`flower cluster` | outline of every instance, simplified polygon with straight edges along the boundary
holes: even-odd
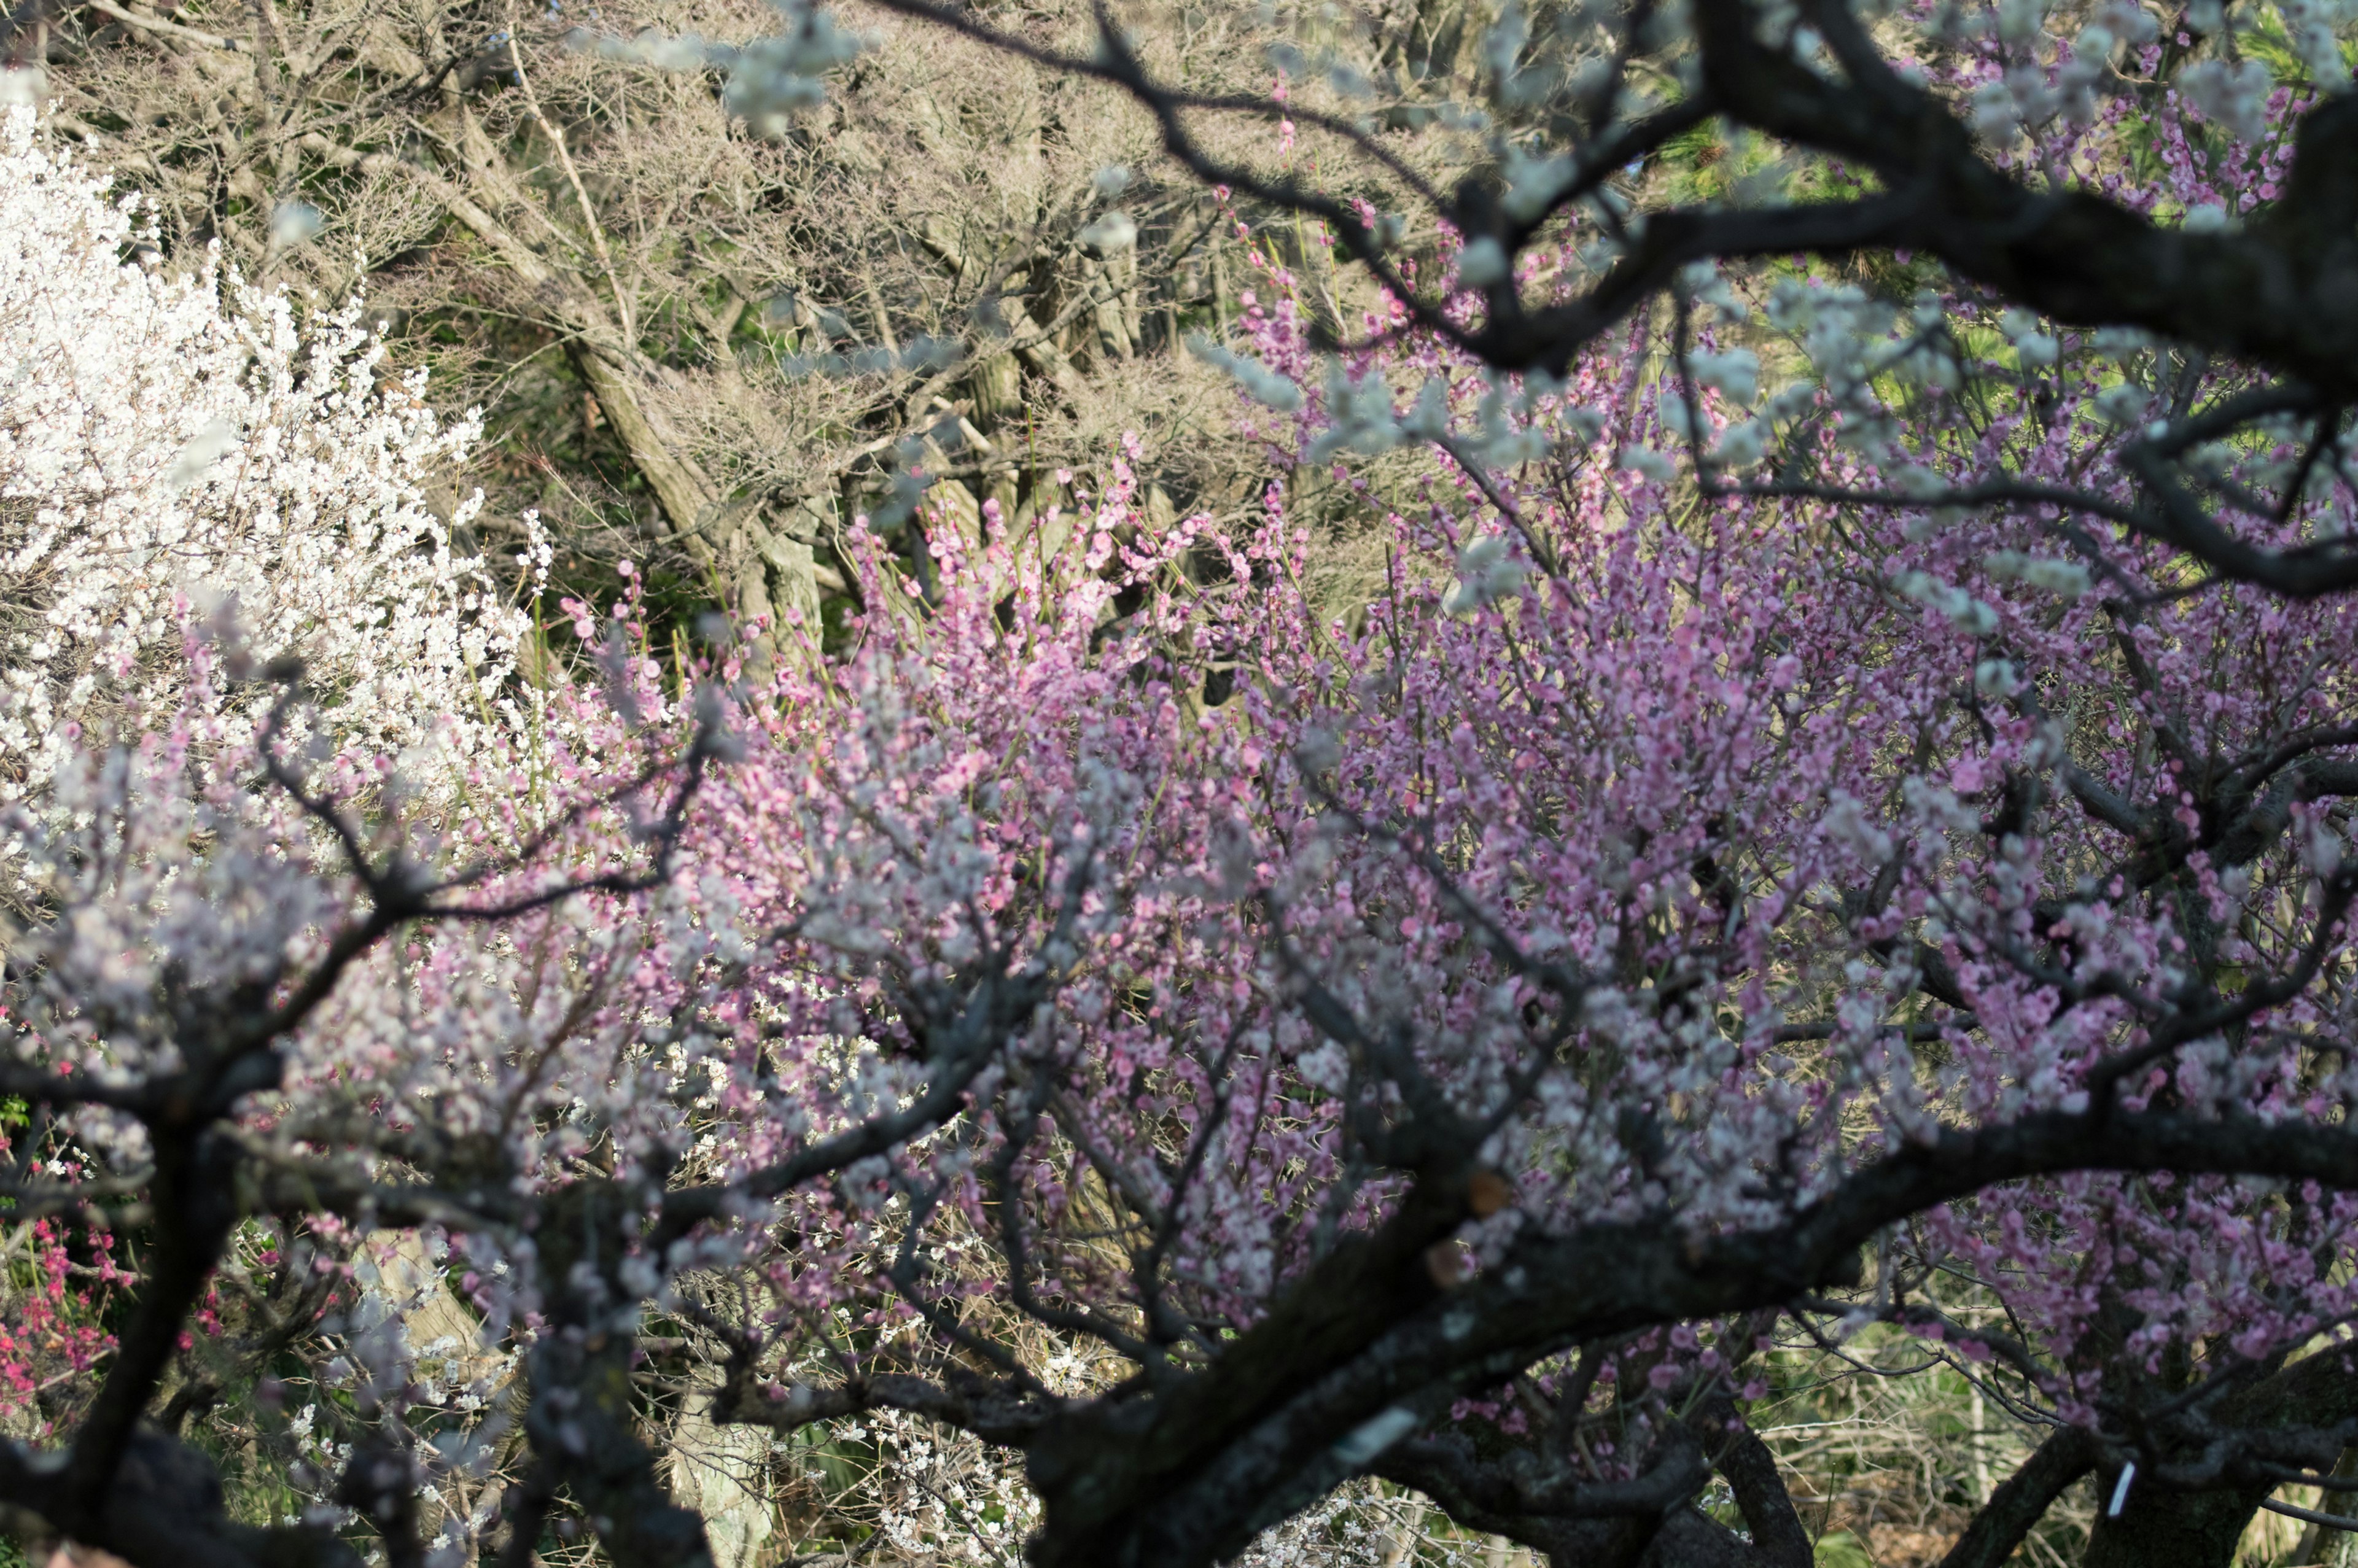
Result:
[[[13,753],[39,793],[17,820],[37,923],[11,957],[5,1087],[40,1101],[97,1173],[28,1204],[146,1193],[159,1231],[213,1249],[140,1301],[194,1317],[212,1270],[269,1301],[314,1397],[258,1437],[299,1454],[314,1519],[409,1532],[433,1496],[438,1565],[537,1528],[564,1488],[628,1563],[683,1529],[654,1495],[641,1388],[739,1424],[891,1436],[898,1545],[986,1553],[1097,1504],[1075,1467],[1152,1426],[1285,1454],[1241,1501],[1213,1497],[1231,1449],[1172,1470],[1225,1519],[1168,1558],[1206,1563],[1352,1474],[1562,1431],[1563,1487],[1645,1485],[1680,1444],[1735,1444],[1768,1321],[1888,1322],[1975,1365],[2004,1358],[2021,1404],[2117,1445],[2150,1441],[2193,1375],[2233,1383],[2358,1317],[2352,1200],[2262,1153],[2138,1163],[2111,1133],[2312,1145],[2357,1105],[2344,797],[2358,794],[2358,604],[2207,580],[2124,512],[2158,351],[1927,288],[1904,305],[1811,276],[1684,276],[1676,322],[1545,375],[1501,376],[1386,305],[1344,362],[1315,351],[1285,271],[1264,259],[1234,368],[1281,454],[1382,521],[1386,571],[1353,617],[1325,615],[1305,590],[1312,532],[1280,486],[1238,528],[1151,523],[1128,460],[1072,515],[932,529],[913,563],[863,528],[844,543],[861,609],[842,659],[753,678],[728,638],[659,660],[634,572],[608,612],[568,603],[585,657],[507,720],[515,622],[419,502],[416,477],[450,438],[374,392],[350,323],[305,348],[269,299],[235,313],[114,260],[130,223],[17,130],[10,168],[33,190],[19,309],[59,316],[6,404],[24,579],[49,585],[11,678]],[[2244,536],[2286,547],[2339,535],[2353,495],[2342,460],[2269,427],[2197,456]],[[1526,1328],[1596,1281],[1583,1248],[1647,1247],[1664,1301]],[[1849,1298],[1825,1259],[1797,1277],[1744,1249],[1800,1249],[1855,1209],[1878,1268]],[[211,592],[262,648],[303,653],[307,681],[220,656],[197,630]],[[1034,1502],[914,1427],[921,1416],[1027,1454]],[[421,810],[386,778],[428,740],[462,811]],[[2266,147],[2205,186],[2163,157],[2157,203],[2272,179]],[[2087,127],[2067,58],[2048,116],[2006,76],[2009,124]],[[202,1176],[282,1229],[249,1267]],[[1933,1280],[1963,1279],[2010,1332],[1962,1328]],[[2037,51],[2035,10],[2006,8],[1996,47]],[[2230,369],[2180,368],[2181,401],[2232,392]]]
[[[463,758],[507,719],[498,713],[527,622],[509,602],[515,582],[468,550],[480,500],[438,506],[430,498],[476,438],[471,418],[447,425],[426,406],[421,381],[381,376],[381,348],[357,300],[299,331],[293,300],[220,276],[168,277],[156,268],[134,204],[49,149],[21,108],[0,127],[0,178],[12,192],[0,223],[0,787],[20,799],[41,795],[89,737],[169,725],[188,691],[183,643],[208,624],[231,634],[250,659],[298,658],[332,708],[331,732],[364,751],[407,758],[427,787],[448,784],[432,754]]]

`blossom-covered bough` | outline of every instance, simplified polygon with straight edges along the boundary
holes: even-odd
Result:
[[[1954,629],[1959,723],[2025,744],[2004,762],[1944,754],[1942,728],[1898,703],[1878,722],[1919,749],[1877,792],[1819,779],[1819,796],[1886,868],[1826,877],[1834,913],[1905,1005],[1864,1075],[1888,1084],[2008,1055],[1976,1111],[1931,1097],[1914,1129],[1767,1227],[1674,1243],[1641,1225],[1627,1253],[1570,1251],[1547,1271],[1515,1251],[1419,1325],[1439,1346],[1453,1321],[1473,1365],[1493,1323],[1530,1336],[1498,1370],[1620,1326],[1611,1313],[1548,1336],[1602,1292],[1628,1290],[1630,1325],[1810,1299],[1805,1283],[1894,1224],[1924,1241],[1919,1286],[1969,1255],[1979,1278],[2059,1273],[2043,1334],[1969,1338],[2053,1393],[2058,1435],[1956,1546],[1952,1562],[1998,1562],[2060,1491],[2094,1466],[2106,1479],[2091,1561],[2225,1561],[2250,1510],[2291,1479],[2348,1490],[2330,1471],[2351,1435],[2342,1357],[2294,1351],[2338,1330],[2338,1177],[2342,1106],[2336,1019],[2349,885],[2337,828],[2353,730],[2331,687],[2340,610],[2292,607],[2349,589],[2347,426],[2358,199],[2346,16],[2335,5],[2141,7],[1749,5],[1579,8],[1532,25],[1510,6],[1485,40],[1485,103],[1297,56],[1364,105],[1336,115],[1288,97],[1207,99],[1156,79],[1107,9],[1094,55],[1060,55],[958,7],[895,4],[1048,67],[1119,83],[1158,113],[1171,155],[1211,184],[1317,221],[1385,291],[1362,339],[1321,365],[1281,331],[1269,363],[1207,348],[1272,406],[1316,408],[1307,462],[1427,440],[1455,459],[1462,493],[1436,524],[1460,559],[1447,609],[1479,609],[1534,571],[1566,593],[1565,501],[1528,466],[1609,462],[1652,482],[1683,447],[1706,501],[1814,503],[1783,546],[1841,551],[1852,573]],[[1570,1559],[1650,1538],[1673,1468],[1655,1493],[1581,1493],[1561,1446],[1406,1440],[1430,1412],[1372,1393],[1306,1422],[1282,1461],[1278,1411],[1228,1387],[1216,1397],[1238,1453],[1315,1487],[1373,1455],[1466,1517],[1536,1541],[1548,1517],[1621,1516],[1556,1542]],[[1171,1435],[1174,1412],[1139,1441],[1205,1484],[1108,1487],[1103,1459],[1072,1466],[1100,1533],[1069,1560],[1192,1560],[1247,1474]],[[1422,205],[1452,236],[1434,269],[1409,223],[1341,190],[1210,155],[1190,125],[1220,114],[1315,129],[1364,158],[1368,189]],[[1644,164],[1716,125],[1831,160],[1832,200],[1784,201],[1783,168],[1710,200],[1633,209]],[[1537,874],[1488,891],[1444,891],[1459,937],[1574,1022],[1594,1004],[1595,974],[1535,966],[1485,923],[1553,884]],[[1453,192],[1428,188],[1373,127],[1452,112],[1491,157]],[[1962,902],[1943,874],[1910,911],[1904,834],[1879,816],[1903,805],[1954,851],[1977,833],[1987,886]],[[1946,1031],[1996,1024],[1996,973],[2049,1029],[2074,1033],[2051,1072],[2016,1056],[2017,1026],[1970,1047]],[[1603,343],[1639,356],[1665,295],[1675,396],[1633,409],[1642,362],[1603,374],[1587,359]],[[1805,602],[1879,672],[1892,655],[1864,604],[1754,581],[1770,602]],[[1510,642],[1461,668],[1466,686],[1549,702],[1545,663]],[[1717,838],[1736,821],[1691,787],[1664,792],[1711,825],[1680,895],[1742,886]],[[2292,686],[2243,662],[2242,616],[2317,635]],[[1722,1459],[1760,1552],[1797,1549],[1739,1442]],[[1868,263],[1877,291],[1721,265],[1792,257]],[[1346,1013],[1303,990],[1307,1015],[1330,1038],[1374,1054],[1398,1022]],[[2054,610],[2037,636],[2009,620],[1994,584],[2018,582],[2102,611]],[[1341,818],[1455,873],[1441,841],[1379,812]],[[2018,1187],[2020,1176],[2075,1167],[2157,1173],[2125,1187]],[[1337,1364],[1269,1352],[1299,1400],[1348,1384]],[[1323,1278],[1293,1300],[1311,1320],[1381,1295]],[[1654,616],[1724,617],[1747,597],[1721,582]],[[2133,961],[2100,957],[2128,907],[2152,921]],[[1956,1333],[1887,1282],[1877,1309],[1895,1322]],[[1839,1040],[1863,1023],[1855,1000],[1788,1040]],[[1762,324],[1800,374],[1764,398]],[[1452,389],[1433,353],[1490,372],[1484,396]],[[2266,858],[2290,854],[2294,881],[2260,914]],[[2278,1318],[2288,1268],[2322,1294]],[[1783,849],[1761,861],[1786,888],[1814,880]],[[1423,1128],[1435,1121],[1390,1068],[1376,1075]],[[1510,830],[1487,816],[1456,825],[1461,849]],[[1636,654],[1615,665],[1650,691],[1662,665]],[[2191,1228],[2245,1258],[2194,1261]],[[1500,1130],[1487,1117],[1463,1130],[1457,1159]],[[2006,1240],[1974,1236],[1962,1213],[2006,1220]],[[1709,1308],[1675,1283],[1693,1267],[1713,1281]],[[1055,1519],[1064,1469],[1034,1465]],[[1691,957],[1716,985],[1754,968]],[[1783,724],[1749,697],[1761,744]],[[2245,946],[2266,930],[2277,957],[2255,967]],[[1394,1374],[1387,1339],[1366,1390]]]
[[[579,696],[574,745],[590,767],[496,867],[421,876],[290,761],[277,765],[276,852],[207,850],[203,931],[154,894],[156,854],[61,856],[105,875],[57,896],[56,951],[21,970],[33,1053],[10,1091],[118,1120],[81,1129],[189,1249],[146,1260],[140,1312],[70,1445],[15,1455],[11,1498],[139,1561],[207,1532],[184,1451],[133,1428],[237,1216],[434,1234],[460,1270],[485,1346],[522,1351],[523,1469],[495,1507],[443,1507],[438,1548],[406,1490],[463,1487],[504,1435],[395,1336],[358,1346],[341,1370],[358,1429],[320,1498],[358,1509],[406,1561],[505,1530],[528,1549],[552,1500],[578,1502],[617,1562],[694,1557],[698,1523],[659,1488],[632,1390],[639,1359],[681,1353],[656,1318],[685,1318],[728,1348],[718,1414],[782,1429],[883,1407],[1019,1448],[1044,1507],[1036,1561],[1212,1562],[1350,1475],[1372,1468],[1567,1561],[1797,1560],[1808,1539],[1738,1407],[1777,1319],[1887,1318],[1955,1353],[2055,1435],[1970,1538],[1994,1562],[2068,1480],[2140,1465],[2102,1550],[2142,1552],[2141,1528],[2187,1535],[2187,1509],[2333,1462],[2351,1415],[2333,1332],[2352,1309],[2339,1253],[2358,1146],[2342,1126],[2340,923],[2354,887],[2325,804],[2346,774],[2346,607],[2230,589],[2154,605],[1988,569],[2004,522],[1810,548],[1828,515],[1799,505],[1678,514],[1668,490],[1576,460],[1506,497],[1564,567],[1516,579],[1447,500],[1401,532],[1401,559],[1460,557],[1456,583],[1402,568],[1364,632],[1347,640],[1303,605],[1282,514],[1203,591],[1171,594],[1174,547],[1132,557],[1138,608],[1100,632],[1114,592],[1069,563],[1062,592],[1017,541],[940,563],[945,599],[920,621],[897,579],[871,574],[872,642],[833,685],[783,688],[731,725],[676,711],[618,659],[615,697]],[[1081,1375],[1025,1358],[1008,1314],[1103,1349]],[[1960,611],[1896,586],[1935,571],[1988,577]],[[1688,1506],[1714,1469],[1732,1485],[1749,1541]],[[1217,710],[1190,699],[1206,661],[1254,672]],[[1127,498],[1111,495],[1087,535],[1108,565]],[[1961,1317],[1960,1271],[2012,1320]],[[213,1522],[224,1563],[277,1550]],[[254,925],[213,957],[198,942],[242,909]],[[1283,312],[1262,334],[1276,363],[1293,341]]]
[[[231,1112],[244,1099],[285,1086],[303,1033],[360,961],[405,924],[504,923],[594,890],[619,894],[661,884],[714,731],[689,742],[659,814],[632,823],[622,843],[639,848],[611,870],[574,874],[536,865],[545,842],[528,842],[509,860],[438,872],[412,861],[399,838],[364,826],[349,806],[354,781],[323,786],[287,756],[298,669],[281,664],[265,674],[283,688],[248,752],[224,749],[260,766],[267,794],[198,759],[213,735],[180,727],[65,782],[60,795],[81,830],[47,832],[21,818],[49,921],[18,935],[9,957],[20,1062],[0,1068],[0,1089],[66,1120],[81,1119],[82,1141],[115,1154],[122,1172],[114,1183],[39,1183],[14,1192],[17,1213],[71,1213],[125,1190],[140,1195],[127,1217],[152,1235],[128,1317],[69,1446],[6,1455],[0,1491],[80,1539],[152,1562],[191,1552],[209,1562],[337,1560],[333,1537],[319,1530],[269,1531],[231,1524],[204,1460],[139,1423],[246,1211],[362,1212],[392,1224],[435,1223],[461,1209],[427,1189],[377,1186],[245,1144]],[[389,1519],[415,1507],[401,1487],[364,1502]],[[559,835],[578,814],[563,813],[547,836]],[[667,781],[633,780],[633,795]]]
[[[2330,1467],[2350,1433],[2339,1353],[2286,1362],[2349,1312],[2331,1262],[2354,1149],[2342,1127],[2340,925],[2354,887],[2324,804],[2350,781],[2338,600],[2290,610],[2248,588],[2155,603],[2018,559],[2019,526],[1983,518],[1918,536],[1807,508],[1720,507],[1681,522],[1666,488],[1631,481],[1578,446],[1541,479],[1489,484],[1561,566],[1536,582],[1447,500],[1402,532],[1403,551],[1459,557],[1449,589],[1402,571],[1360,637],[1339,643],[1289,598],[1282,526],[1229,572],[1285,618],[1197,633],[1256,673],[1238,697],[1249,795],[1215,768],[1219,800],[1145,957],[1119,960],[1133,999],[1074,1067],[1000,1115],[1041,1149],[1032,1204],[1007,1146],[981,1168],[1012,1304],[1063,1332],[1093,1336],[1136,1372],[1088,1405],[1045,1398],[1021,1367],[874,1376],[773,1395],[741,1378],[738,1413],[791,1425],[867,1400],[898,1404],[1021,1446],[1047,1510],[1035,1561],[1211,1561],[1352,1472],[1371,1467],[1565,1561],[1725,1559],[1741,1543],[1682,1505],[1719,1466],[1764,1561],[1807,1549],[1790,1501],[1731,1406],[1777,1311],[1888,1318],[2020,1379],[2010,1396],[2059,1435],[2019,1486],[2004,1489],[1958,1561],[2001,1561],[2047,1501],[2093,1466],[2147,1475],[2095,1549],[2142,1561],[2229,1489],[2227,1552],[2260,1484]],[[2001,1298],[2014,1328],[1960,1327],[1935,1277],[1960,1270]],[[1594,366],[1554,409],[1610,405],[1618,367]],[[1469,367],[1428,360],[1433,377],[1471,405],[1487,389]],[[1015,1227],[1065,1207],[1074,1254]],[[1174,1106],[1149,1098],[1157,1066],[1199,1082]],[[1301,347],[1283,312],[1262,333],[1272,363]],[[1873,1246],[1870,1293],[1830,1303]],[[2167,572],[2173,557],[2135,546],[2115,569]],[[2071,1173],[2166,1172],[2157,1187]]]
[[[9,952],[5,1092],[42,1119],[8,1194],[16,1213],[143,1238],[96,1387],[0,1452],[0,1498],[141,1565],[341,1560],[372,1533],[390,1564],[531,1559],[578,1520],[623,1568],[710,1558],[704,1525],[662,1482],[653,1434],[698,1418],[799,1441],[831,1421],[917,1418],[1019,1454],[1033,1498],[971,1509],[970,1533],[1047,1568],[1212,1564],[1357,1476],[1380,1476],[1565,1563],[1803,1563],[1813,1546],[1773,1452],[1745,1422],[1783,1343],[1900,1334],[2042,1438],[1949,1551],[1952,1565],[2002,1563],[2073,1484],[2097,1479],[2089,1563],[2220,1563],[2287,1483],[2346,1496],[2358,1427],[2358,1162],[2348,817],[2358,742],[2342,544],[2353,509],[2331,353],[2352,221],[2299,235],[2335,199],[2342,95],[2254,97],[2237,59],[2161,56],[2126,7],[2059,47],[2031,10],[1918,18],[1940,45],[1903,75],[1847,12],[1712,10],[1610,15],[1601,73],[1577,53],[1526,91],[1523,39],[1497,51],[1497,108],[1564,140],[1567,162],[1502,139],[1503,178],[1451,198],[1453,284],[1420,294],[1386,261],[1379,217],[1246,170],[1201,170],[1327,220],[1390,287],[1357,348],[1316,342],[1277,267],[1229,357],[1280,459],[1359,498],[1390,546],[1362,614],[1327,617],[1303,590],[1307,534],[1273,491],[1249,530],[1149,526],[1125,473],[1078,516],[936,540],[924,585],[857,535],[862,620],[849,654],[752,681],[727,639],[659,665],[633,605],[573,611],[596,680],[520,687],[435,795],[268,664],[269,706],[215,700],[253,662],[182,618],[178,707],[83,739],[16,818],[35,893]],[[1838,155],[1883,188],[1819,205],[1565,217],[1640,155],[1716,114]],[[213,1462],[172,1430],[235,1389],[258,1411],[249,1441],[306,1506],[273,1526],[232,1521]],[[1898,247],[1952,268],[1888,287],[1698,261]],[[1165,107],[1182,160],[1188,102],[1143,80],[1110,28],[1100,70]],[[1635,109],[1622,84],[1655,56],[1694,102]],[[2337,49],[2330,15],[2280,17],[2304,61]],[[1598,336],[1664,289],[1668,319]],[[258,1326],[216,1331],[224,1288]]]

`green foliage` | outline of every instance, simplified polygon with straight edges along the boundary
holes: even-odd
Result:
[[[1817,1568],[1877,1568],[1874,1558],[1855,1536],[1847,1531],[1835,1531],[1820,1539],[1814,1547],[1813,1563]]]
[[[2046,1433],[2016,1422],[2006,1411],[2006,1397],[2018,1393],[2010,1374],[1997,1375],[1988,1362],[1971,1366],[1978,1389],[1960,1364],[1886,1325],[1870,1325],[1834,1350],[1801,1343],[1779,1349],[1756,1366],[1769,1391],[1747,1412],[1748,1421],[1779,1459],[1803,1524],[1820,1536],[1816,1563],[1837,1568],[1927,1568],[1937,1563],[1995,1486],[2015,1472]],[[2083,1487],[2057,1503],[2025,1544],[2018,1562],[2055,1568],[2080,1560],[2093,1504]],[[1979,1322],[1983,1304],[1952,1282],[1942,1287],[1944,1310],[1963,1321]]]
[[[2277,83],[2303,92],[2309,80],[2309,68],[2293,48],[2280,8],[2271,5],[2253,9],[2234,40],[2239,52],[2264,62]],[[2343,41],[2342,50],[2345,64],[2358,65],[2358,42]]]

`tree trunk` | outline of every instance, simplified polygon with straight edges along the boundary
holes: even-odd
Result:
[[[808,541],[772,524],[750,501],[725,497],[647,401],[628,365],[632,351],[588,280],[525,243],[457,183],[415,163],[399,164],[539,296],[557,329],[566,333],[567,357],[622,442],[682,545],[708,578],[715,595],[743,622],[766,620],[769,629],[757,640],[763,657],[802,643],[798,637],[777,638],[778,606],[792,606],[816,627],[818,604],[816,564]],[[461,108],[461,141],[476,183],[495,204],[527,200],[471,115]],[[316,136],[306,136],[304,145],[333,164],[363,171],[396,163],[384,154],[361,155]]]
[[[2139,1474],[2127,1487],[2118,1519],[2108,1509],[2121,1474],[2116,1467],[2099,1471],[2098,1512],[2082,1568],[2231,1568],[2242,1536],[2263,1500],[2274,1494],[2275,1484],[2265,1479],[2199,1492],[2177,1492]],[[2317,1451],[2326,1433],[2358,1412],[2358,1379],[2346,1369],[2342,1351],[2333,1348],[2293,1362],[2209,1403],[2208,1422],[2213,1432],[2274,1433],[2273,1456],[2282,1464],[2307,1451],[2307,1461],[2322,1470],[2343,1456],[2333,1448]]]
[[[2268,1487],[2184,1493],[2133,1482],[2121,1516],[2113,1519],[2101,1505],[2083,1562],[2083,1568],[2233,1568],[2238,1542]],[[2100,1503],[2108,1503],[2118,1477],[2118,1471],[2101,1473]]]
[[[1021,361],[1053,384],[1071,401],[1078,403],[1085,390],[1078,373],[1061,347],[1029,311],[1009,276],[1010,291],[999,299],[999,316]],[[927,219],[916,234],[921,243],[955,280],[968,281],[979,276],[963,253],[949,224],[939,219]]]
[[[754,1568],[773,1527],[766,1472],[772,1433],[767,1428],[740,1423],[715,1424],[712,1403],[724,1381],[718,1366],[701,1369],[675,1426],[670,1445],[670,1486],[674,1499],[702,1516],[715,1568]]]
[[[2317,1564],[2323,1568],[2342,1568],[2358,1557],[2358,1536],[2312,1522],[2305,1529],[2288,1562],[2299,1565]],[[2341,1480],[2358,1479],[2358,1448],[2345,1448],[2331,1475]],[[2329,1494],[2320,1505],[2320,1510],[2347,1514],[2349,1510],[2350,1494]]]
[[[2001,1568],[2057,1498],[2093,1467],[2097,1454],[2094,1440],[2080,1428],[2067,1426],[2046,1440],[2013,1476],[1991,1490],[1963,1533],[1942,1559],[1939,1568]]]

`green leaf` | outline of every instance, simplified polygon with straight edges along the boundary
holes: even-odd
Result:
[[[1813,1559],[1816,1568],[1877,1568],[1872,1555],[1853,1533],[1846,1531],[1834,1531],[1821,1538],[1815,1545]]]

